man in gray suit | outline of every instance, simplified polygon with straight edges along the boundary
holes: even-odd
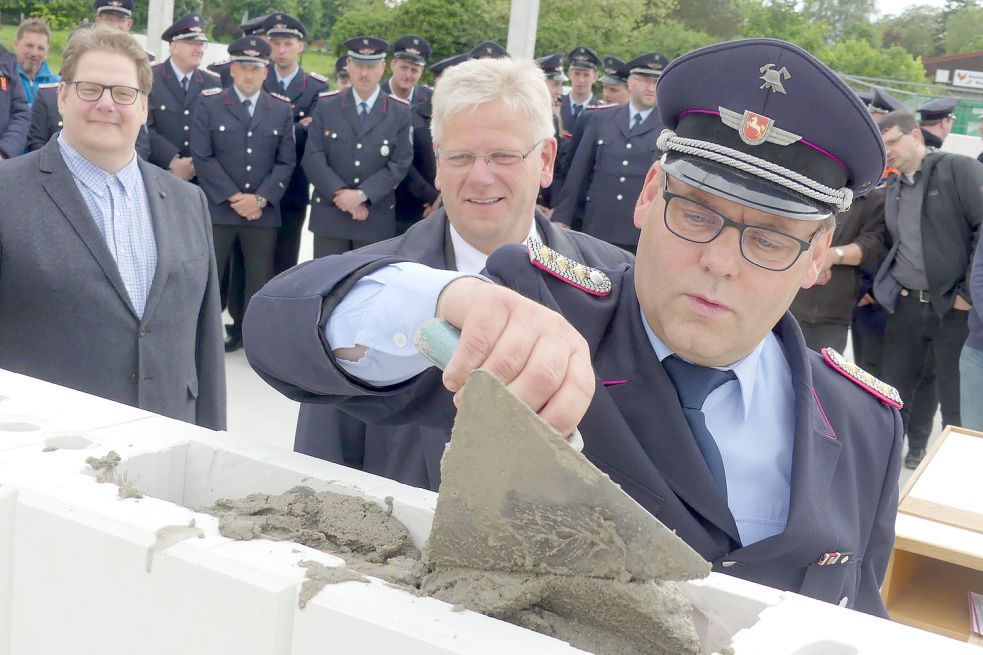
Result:
[[[65,123],[60,134],[39,150],[0,165],[0,305],[0,367],[214,429],[226,428],[226,393],[218,292],[211,228],[203,192],[136,157],[134,147],[141,124],[146,120],[151,71],[146,54],[129,35],[106,27],[77,32],[66,46],[58,104]]]

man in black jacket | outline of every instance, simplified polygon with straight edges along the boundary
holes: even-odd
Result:
[[[913,114],[895,110],[878,122],[888,154],[888,164],[901,172],[886,188],[885,212],[889,251],[874,280],[874,296],[890,313],[886,327],[882,373],[887,382],[897,387],[904,402],[909,402],[927,352],[932,352],[944,424],[961,425],[958,359],[967,335],[967,315],[972,303],[968,275],[983,213],[983,167],[971,158],[939,151],[929,152]],[[904,465],[914,469],[924,456],[928,434],[908,434],[909,450]],[[901,410],[906,422],[909,412]]]
[[[523,203],[494,223],[513,230],[500,230],[488,239],[482,224],[486,209],[468,207],[469,202],[452,193],[448,195],[444,206],[409,229],[403,236],[362,248],[361,253],[397,256],[440,269],[477,273],[484,267],[486,254],[507,243],[518,243],[533,233],[557,252],[592,266],[613,267],[633,260],[627,252],[592,237],[553,226],[535,207],[536,194],[522,194]],[[367,424],[330,405],[305,404],[300,409],[295,444],[296,451],[350,466],[412,485],[437,491],[440,481],[440,459],[450,436],[446,429],[419,425],[381,426]],[[529,125],[545,125],[551,118],[551,100],[542,81],[543,73],[534,65],[508,59],[488,60],[473,64],[472,74],[465,79],[455,78],[440,86],[434,98],[435,133],[452,130],[472,135],[488,129],[510,135],[525,147],[536,139]],[[508,167],[502,180],[521,180],[524,187],[537,189],[549,184],[556,149],[537,157],[535,166]],[[477,170],[463,177],[458,170],[438,165],[437,184],[446,189],[460,180],[475,178],[475,189],[492,188]],[[481,85],[500,90],[471,113],[471,106],[448,106],[454,98],[468,94]],[[511,99],[526,97],[538,114],[520,122],[511,113],[501,111],[501,97]],[[485,114],[498,115],[498,122],[489,121]],[[474,168],[486,165],[475,159]],[[486,149],[480,144],[473,149],[480,151]]]

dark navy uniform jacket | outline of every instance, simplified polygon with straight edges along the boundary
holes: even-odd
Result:
[[[263,87],[267,92],[281,95],[289,99],[294,121],[294,135],[296,146],[296,166],[281,202],[283,206],[301,207],[306,206],[310,201],[309,183],[301,165],[309,129],[298,122],[311,115],[319,94],[327,90],[329,85],[325,77],[299,69],[284,92],[280,91],[276,76],[275,65],[271,64]]]
[[[646,175],[651,166],[662,155],[655,144],[663,128],[658,111],[654,109],[638,127],[629,131],[629,104],[598,110],[592,113],[569,169],[552,219],[569,225],[578,212],[578,205],[583,204],[583,231],[596,237],[614,243],[636,245],[640,233],[633,223],[633,212]]]
[[[591,99],[585,104],[585,110],[581,111],[576,120],[574,119],[569,92],[561,97],[560,109],[560,113],[564,129],[572,134],[575,130],[577,122],[585,115],[585,111],[587,107],[599,106],[603,103],[602,99],[596,95],[592,95]]]
[[[319,404],[304,404],[300,410],[294,449],[300,452],[357,468],[407,484],[436,491],[440,483],[440,460],[450,436],[449,429],[418,425],[388,426],[368,425],[331,405]],[[445,209],[440,208],[426,219],[411,227],[405,235],[365,247],[357,252],[401,257],[436,268],[453,270],[455,266]],[[538,211],[535,217],[538,230],[546,244],[562,254],[592,266],[613,267],[633,261],[633,256],[621,249],[583,234],[555,227]]]
[[[171,162],[175,156],[190,157],[190,132],[194,107],[201,91],[208,88],[221,88],[218,74],[202,69],[192,71],[187,93],[182,90],[169,59],[163,62],[153,67],[153,85],[148,100],[149,109],[147,125],[151,140],[151,162],[165,169],[169,168]]]
[[[501,283],[560,312],[582,333],[589,345],[597,378],[594,398],[579,426],[585,442],[584,454],[638,502],[713,564],[714,570],[886,617],[879,591],[893,543],[898,491],[902,428],[899,413],[859,387],[806,348],[795,320],[787,313],[774,328],[790,367],[795,396],[795,427],[787,528],[781,533],[743,547],[732,514],[714,482],[687,423],[673,385],[651,345],[641,319],[632,266],[607,271],[613,287],[609,296],[592,296],[532,266],[526,248],[509,245],[496,251],[488,260],[487,272]],[[447,429],[456,412],[441,384],[441,371],[432,368],[404,383],[373,389],[349,377],[338,367],[320,329],[346,291],[359,278],[396,259],[351,253],[315,260],[278,276],[253,297],[245,319],[244,336],[248,361],[265,380],[294,400],[337,403],[347,411],[369,421],[392,423],[410,422]],[[822,555],[834,551],[853,554],[845,564],[819,565]],[[605,387],[603,380],[628,380],[624,383]]]
[[[308,140],[303,161],[304,170],[315,189],[310,216],[310,231],[319,236],[374,242],[395,236],[394,190],[405,176],[413,156],[409,133],[410,109],[407,103],[380,92],[364,123],[360,121],[351,88],[342,92],[322,93],[315,107],[314,120],[309,127]],[[337,208],[332,199],[335,192],[345,188],[362,190],[368,198],[369,216],[366,221],[354,221],[350,214]]]
[[[202,94],[195,109],[191,141],[191,150],[199,184],[208,198],[212,224],[247,225],[257,227],[280,227],[280,203],[296,163],[292,112],[287,101],[261,90],[251,117],[233,88]],[[228,198],[239,192],[257,194],[267,199],[268,203],[259,220],[248,221],[235,212],[228,203]]]
[[[422,85],[415,85],[412,97],[410,103],[412,107],[432,100],[433,90],[429,87]],[[389,78],[380,84],[381,91],[388,95],[393,95]]]
[[[9,57],[4,63],[0,63],[0,153],[4,158],[11,159],[24,152],[31,121],[30,108],[27,102],[26,92],[15,69],[16,59]]]
[[[233,82],[230,71],[231,64],[231,60],[225,60],[207,65],[207,70],[219,75],[220,84],[222,88],[228,88]]]
[[[63,123],[57,104],[57,93],[58,83],[40,85],[34,103],[31,107],[31,122],[27,145],[27,152],[39,149],[45,145],[55,133],[62,129]],[[149,160],[151,150],[149,132],[144,124],[138,134],[135,146],[137,155],[145,160]]]
[[[424,205],[431,205],[437,198],[440,192],[435,188],[436,161],[430,129],[432,106],[431,99],[411,105],[411,115],[413,159],[405,177],[395,191],[396,201],[395,210],[397,219],[408,222],[415,222],[422,218]]]

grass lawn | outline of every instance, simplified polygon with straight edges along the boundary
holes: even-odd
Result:
[[[311,49],[303,54],[301,63],[305,70],[321,73],[331,79],[333,88],[335,55],[315,51]],[[48,59],[49,66],[53,72],[58,72],[61,68],[62,54],[70,30],[53,31],[51,49]],[[11,51],[16,31],[16,26],[5,25],[0,27],[0,43]]]

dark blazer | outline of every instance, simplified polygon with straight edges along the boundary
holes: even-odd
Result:
[[[59,83],[41,84],[31,109],[31,123],[27,143],[27,152],[39,149],[47,143],[55,133],[61,130],[63,123],[57,104],[57,90]],[[149,132],[144,124],[138,134],[135,148],[137,155],[146,160],[150,158],[151,150]]]
[[[0,155],[7,159],[16,157],[24,152],[31,121],[30,107],[27,102],[27,95],[19,76],[16,71],[16,60],[14,57],[12,65],[6,64],[0,66]]]
[[[569,92],[561,97],[560,112],[563,126],[565,130],[571,133],[575,131],[576,125],[580,118],[584,117],[587,111],[582,111],[578,116],[577,120],[574,119],[570,101]],[[594,93],[589,101],[584,108],[598,106],[603,104],[603,100]]]
[[[969,157],[937,151],[927,153],[922,164],[922,175],[928,176],[923,199],[921,227],[924,259],[929,283],[932,309],[938,316],[942,316],[952,308],[956,294],[972,304],[969,286],[972,258],[979,237],[980,225],[983,218],[983,165]],[[890,273],[900,244],[893,242],[890,231],[886,231],[888,252],[874,278],[873,291],[879,303],[892,313],[902,285]],[[901,180],[899,176],[893,176],[888,183],[885,194],[885,221],[889,227],[897,222]]]
[[[411,106],[415,106],[421,104],[430,102],[432,99],[433,89],[424,85],[415,85],[411,102]],[[380,87],[383,93],[390,95],[394,95],[391,87],[390,78],[381,83]]]
[[[532,266],[525,247],[512,245],[497,250],[488,260],[489,276],[563,314],[588,341],[597,378],[594,399],[579,426],[585,442],[584,454],[637,501],[712,563],[714,570],[886,617],[879,591],[893,543],[897,503],[902,430],[899,413],[859,387],[806,348],[795,320],[787,313],[774,328],[789,363],[795,397],[790,506],[786,531],[745,547],[724,499],[719,493],[684,416],[675,389],[650,344],[641,319],[632,266],[606,270],[614,286],[609,296],[592,296]],[[397,424],[404,421],[447,429],[456,413],[449,395],[442,388],[440,371],[432,368],[405,383],[372,389],[348,377],[337,365],[319,330],[339,300],[357,279],[398,258],[351,253],[314,260],[274,279],[253,298],[245,319],[244,334],[248,361],[265,380],[296,401],[333,402],[365,420]],[[828,551],[854,554],[847,564],[820,566],[819,558]],[[628,380],[623,384],[604,386],[602,380]]]
[[[159,168],[138,160],[149,202],[157,246],[158,263],[142,320],[135,314],[115,262],[60,153],[56,139],[37,151],[0,164],[0,207],[0,317],[0,367],[209,428],[226,428],[226,400],[223,340],[214,250],[204,193]]]
[[[200,92],[206,88],[221,88],[220,78],[218,74],[204,69],[197,69],[192,72],[187,94],[183,91],[168,58],[163,62],[153,67],[153,84],[148,100],[148,118],[147,125],[151,140],[151,162],[166,170],[175,156],[190,157],[190,134],[193,111]]]
[[[440,483],[440,460],[450,436],[449,430],[415,425],[385,427],[366,424],[331,405],[317,404],[303,404],[300,410],[294,447],[296,451],[350,466],[404,483],[437,491]],[[379,255],[394,255],[436,268],[453,270],[455,266],[445,210],[441,207],[426,219],[411,227],[405,235],[363,248],[358,252]],[[538,211],[535,218],[538,229],[546,244],[564,255],[592,266],[612,267],[633,261],[633,256],[621,249],[583,234],[555,227]]]
[[[406,103],[380,92],[364,123],[360,123],[351,88],[342,92],[322,93],[314,110],[314,120],[309,128],[308,141],[302,165],[315,191],[310,214],[310,229],[315,235],[369,242],[380,241],[395,236],[394,191],[404,177],[413,157],[409,134],[410,110]],[[361,189],[368,196],[369,214],[367,221],[354,221],[350,214],[337,208],[332,199],[335,191],[346,189]]]
[[[612,243],[634,245],[638,243],[639,233],[633,222],[634,209],[646,175],[651,166],[661,155],[656,143],[663,127],[656,107],[636,129],[629,130],[629,104],[593,112],[570,166],[552,220],[570,225],[578,212],[578,206],[583,205],[583,232]]]
[[[260,90],[252,116],[239,99],[233,87],[218,92],[208,91],[200,98],[194,112],[191,136],[191,150],[198,182],[208,198],[212,224],[220,225],[242,225],[271,228],[280,226],[280,203],[296,163],[292,112],[287,101]],[[257,194],[269,200],[260,219],[248,222],[231,208],[227,199],[239,192]]]
[[[263,87],[267,92],[282,95],[288,99],[293,117],[294,136],[296,149],[296,164],[285,193],[279,203],[284,206],[305,207],[310,201],[309,182],[301,166],[309,129],[298,121],[312,116],[313,108],[317,101],[319,94],[328,90],[329,86],[327,78],[316,73],[309,73],[300,68],[284,92],[280,91],[276,78],[275,64],[270,64],[268,74]]]

